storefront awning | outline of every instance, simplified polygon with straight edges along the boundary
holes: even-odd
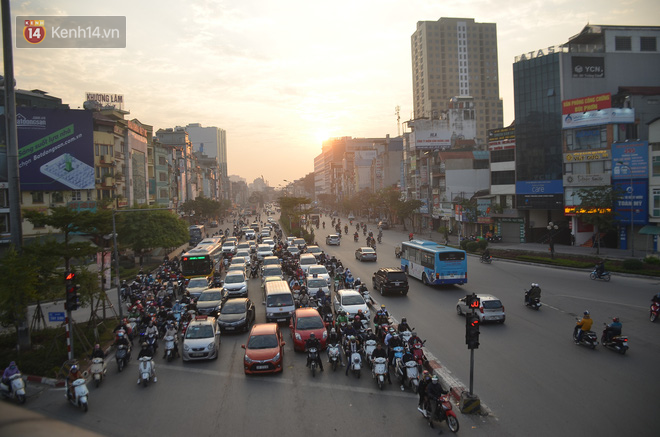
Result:
[[[660,226],[650,225],[645,225],[639,232],[640,234],[651,235],[660,235]]]

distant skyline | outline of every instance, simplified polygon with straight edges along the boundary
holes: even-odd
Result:
[[[401,106],[401,122],[409,120],[412,114],[412,83],[410,39],[419,21],[434,21],[444,17],[474,18],[478,22],[497,23],[500,93],[504,108],[504,127],[513,121],[513,95],[512,66],[515,56],[564,43],[587,24],[650,25],[660,24],[660,7],[652,0],[519,1],[469,0],[450,4],[424,0],[370,0],[324,3],[294,0],[194,1],[117,0],[112,3],[36,0],[25,2],[11,1],[13,27],[17,16],[82,15],[127,17],[127,49],[14,49],[14,68],[18,89],[41,89],[75,108],[82,107],[85,92],[123,93],[129,116],[158,129],[197,123],[227,130],[228,173],[242,176],[249,182],[262,175],[272,187],[304,176],[313,170],[313,160],[321,151],[322,141],[330,137],[380,137],[397,135],[396,106]]]

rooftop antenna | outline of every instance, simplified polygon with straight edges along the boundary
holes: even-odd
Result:
[[[399,136],[401,135],[400,130],[400,107],[398,104],[395,108],[395,114],[397,117],[397,136]]]

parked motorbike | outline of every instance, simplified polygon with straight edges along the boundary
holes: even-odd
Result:
[[[80,408],[85,412],[89,411],[88,410],[88,395],[89,393],[87,388],[85,378],[80,378],[73,381],[71,385],[71,393],[65,395],[72,404]]]
[[[384,386],[384,381],[387,374],[387,359],[383,357],[378,357],[373,360],[372,371],[372,376],[376,381],[380,389],[382,390]]]
[[[310,364],[309,365],[313,377],[315,377],[317,362],[318,356],[318,352],[317,348],[313,347],[312,347],[308,349],[308,360]]]
[[[620,353],[621,355],[625,354],[629,347],[628,344],[628,340],[627,336],[618,335],[614,336],[608,341],[606,341],[606,326],[608,325],[604,324],[605,328],[603,331],[601,338],[601,342],[603,346],[610,349]]]
[[[92,362],[90,370],[95,383],[96,387],[98,387],[104,378],[107,371],[104,360],[105,359],[98,357],[92,359]]]
[[[459,429],[459,423],[456,414],[453,412],[451,403],[449,399],[448,395],[443,395],[436,399],[432,399],[428,402],[432,402],[436,403],[435,412],[431,417],[428,417],[429,427],[434,428],[434,422],[439,422],[446,421],[449,428],[455,434]]]
[[[339,364],[340,353],[340,349],[338,344],[328,344],[328,349],[329,361],[334,372],[337,368]]]
[[[173,336],[169,335],[165,337],[164,336],[165,346],[165,356],[168,362],[171,362],[175,357],[175,344],[176,338]]]
[[[610,272],[606,271],[602,272],[604,273],[599,274],[595,268],[590,274],[590,279],[594,280],[597,279],[601,279],[607,282],[609,282],[611,278],[610,277]]]
[[[130,358],[130,349],[124,345],[120,345],[117,349],[115,356],[118,370],[118,372],[122,372],[123,368],[127,365]]]
[[[8,378],[8,384],[0,383],[0,392],[2,396],[11,399],[15,399],[20,404],[24,404],[26,400],[25,382],[22,378],[22,373],[16,373]]]
[[[650,321],[654,323],[657,319],[660,312],[660,303],[656,302],[652,302],[651,306],[650,307]]]
[[[140,362],[138,372],[139,372],[138,383],[139,384],[141,383],[145,387],[147,387],[153,376],[152,357],[142,356],[144,357],[138,358]],[[154,380],[155,383],[155,377]]]
[[[582,333],[580,340],[578,344],[586,346],[592,348],[590,349],[595,349],[598,344],[598,339],[596,333],[592,331],[587,331]],[[576,326],[574,330],[573,337],[574,341],[577,341],[577,333],[580,328]],[[579,321],[581,319],[575,319]]]

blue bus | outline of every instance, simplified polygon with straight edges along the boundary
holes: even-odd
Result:
[[[419,279],[426,285],[457,284],[462,285],[467,283],[467,264],[466,253],[464,250],[456,249],[442,245],[432,241],[414,239],[416,240],[406,241],[402,243],[401,265],[402,270],[406,271],[408,275]]]

